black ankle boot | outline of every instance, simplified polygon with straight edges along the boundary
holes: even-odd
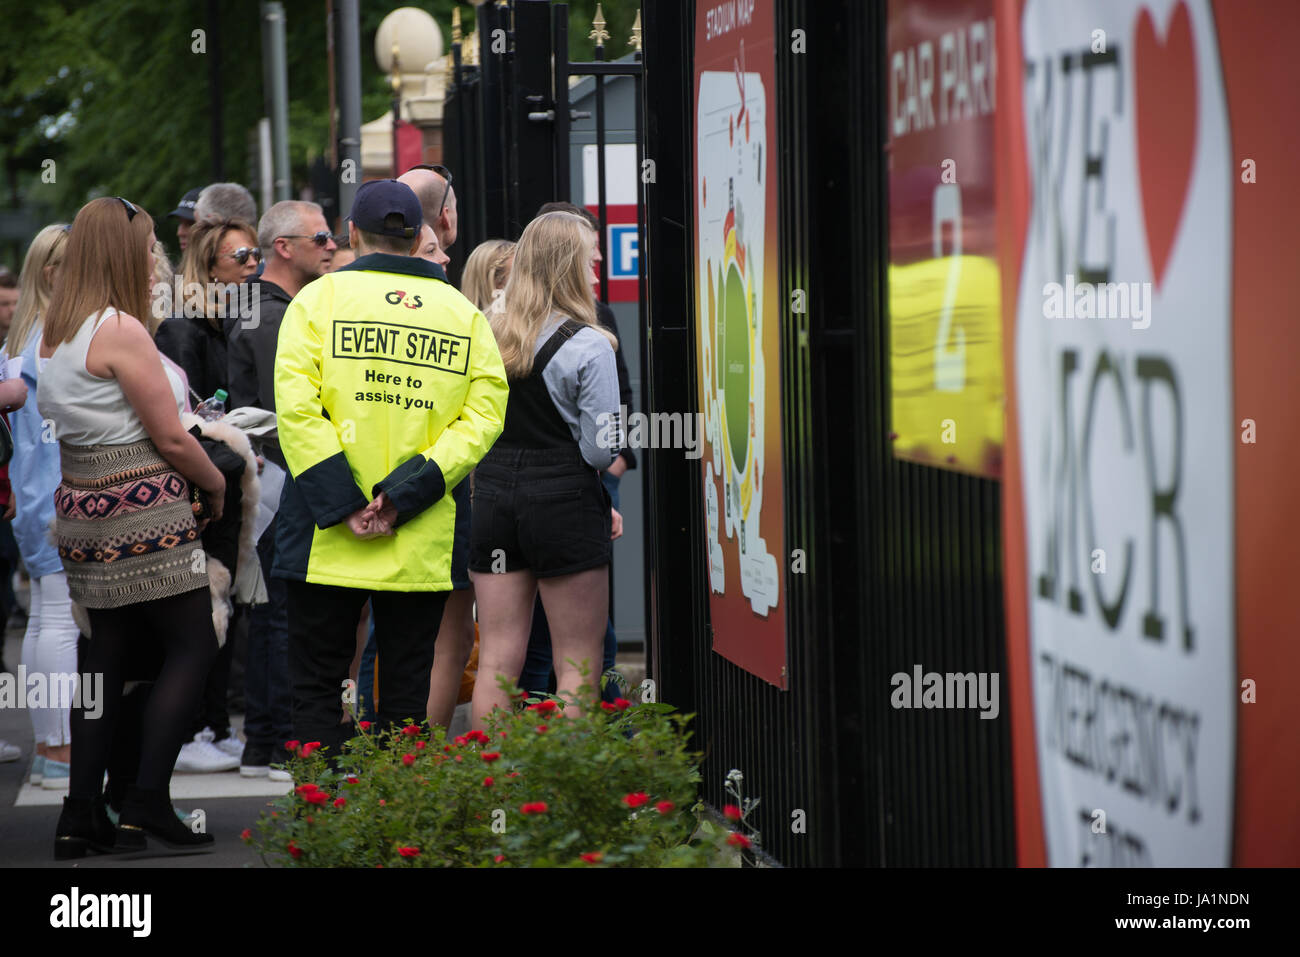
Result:
[[[146,847],[145,834],[174,850],[199,851],[211,850],[215,841],[211,834],[194,833],[177,819],[166,791],[145,790],[132,786],[127,791],[117,831],[117,848],[124,851],[139,851]]]
[[[106,813],[102,798],[94,800],[64,797],[63,808],[56,829],[55,860],[80,859],[89,851],[106,854],[115,852],[116,831]]]

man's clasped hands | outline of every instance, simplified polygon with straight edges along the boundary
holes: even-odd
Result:
[[[382,536],[390,536],[394,534],[394,526],[398,518],[397,510],[384,493],[380,493],[371,503],[348,516],[345,523],[357,538],[364,539]]]

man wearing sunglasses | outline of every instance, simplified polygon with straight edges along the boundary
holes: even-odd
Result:
[[[398,182],[404,183],[414,191],[421,204],[424,222],[433,228],[440,249],[445,252],[457,239],[457,216],[456,197],[451,185],[453,176],[446,167],[438,164],[422,164],[413,167],[398,178]]]
[[[256,322],[239,322],[231,333],[229,353],[229,400],[232,408],[251,406],[275,411],[275,363],[279,331],[286,310],[302,288],[330,270],[336,246],[320,206],[312,202],[282,201],[269,208],[258,224],[258,243],[264,254],[265,270],[254,282],[258,288]],[[287,772],[271,768],[288,762],[283,743],[293,737],[290,712],[291,698],[288,670],[288,608],[285,582],[270,575],[277,524],[274,519],[257,544],[268,591],[268,603],[252,607],[250,624],[246,688],[245,746],[239,770],[244,777],[270,776],[277,780],[289,780]],[[286,467],[278,439],[267,439],[260,449],[273,466]]]

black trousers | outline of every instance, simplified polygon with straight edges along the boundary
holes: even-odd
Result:
[[[370,599],[378,651],[378,677],[381,693],[377,718],[381,725],[424,721],[436,640],[446,600],[447,592],[417,592],[369,591],[334,586],[287,581],[289,633],[289,673],[293,694],[292,714],[294,737],[301,742],[318,741],[335,757],[354,729],[344,724],[343,689],[356,648],[356,633],[362,607]]]

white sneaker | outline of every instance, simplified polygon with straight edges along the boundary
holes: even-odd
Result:
[[[182,746],[174,770],[179,773],[212,773],[233,770],[239,767],[240,759],[230,755],[212,743],[213,733],[208,728],[195,736],[194,740]]]
[[[0,763],[9,762],[17,760],[21,757],[23,752],[21,748],[10,744],[0,738]]]
[[[215,746],[223,752],[234,757],[237,761],[242,759],[244,744],[239,738],[233,727],[228,729],[228,736],[219,741],[214,742]]]

